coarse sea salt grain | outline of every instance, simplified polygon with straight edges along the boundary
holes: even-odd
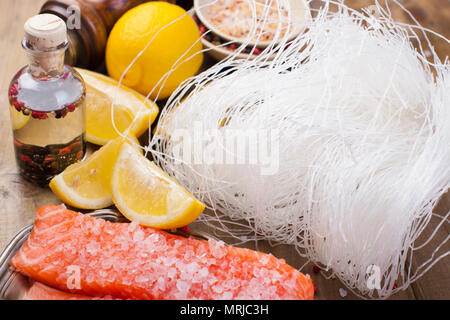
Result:
[[[167,272],[167,277],[170,279],[174,279],[176,276],[178,272],[176,268],[170,268]]]
[[[111,235],[112,235],[116,232],[115,231],[108,223],[107,226],[106,224],[103,230],[106,234]]]
[[[233,293],[229,291],[225,291],[227,292],[223,292],[223,294],[218,298],[221,300],[231,300],[233,297]]]
[[[212,239],[209,239],[208,242],[209,247],[212,255],[217,258],[220,259],[224,257],[227,253],[227,249],[223,241],[216,241]]]
[[[141,283],[148,282],[149,280],[149,278],[142,275],[140,275],[136,277],[135,280],[137,283]]]
[[[339,292],[340,296],[344,298],[345,297],[347,296],[347,291],[345,289],[341,288],[339,288]]]
[[[208,276],[209,272],[208,268],[204,267],[200,269],[198,273],[198,274],[200,277],[204,277]]]
[[[161,292],[165,291],[166,287],[166,282],[164,278],[162,277],[161,277],[156,281],[155,288],[155,289],[161,291]]]
[[[219,284],[215,285],[212,288],[212,289],[214,292],[219,294],[223,292],[224,290],[223,286]]]
[[[128,231],[131,233],[135,231],[139,226],[139,224],[135,221],[131,221],[133,222],[129,223],[128,227]]]
[[[97,220],[94,220],[92,227],[91,232],[96,235],[101,235],[101,230],[102,232],[101,228],[102,224],[101,221]]]
[[[185,266],[185,271],[191,274],[192,274],[196,273],[199,269],[199,267],[200,267],[198,263],[194,261],[195,262],[190,263]]]
[[[136,230],[133,235],[133,241],[138,242],[139,242],[143,241],[145,237],[145,234],[140,228]]]
[[[88,243],[86,247],[86,252],[91,255],[96,255],[98,251],[98,248],[96,243]]]
[[[112,258],[106,258],[108,259],[104,259],[101,263],[102,268],[104,268],[106,270],[110,269],[114,263],[114,259]]]
[[[263,255],[260,260],[260,261],[264,266],[268,264],[270,260],[270,256],[268,255]]]
[[[181,280],[178,280],[176,284],[177,289],[181,291],[179,292],[187,293],[189,291],[191,284],[189,282]]]

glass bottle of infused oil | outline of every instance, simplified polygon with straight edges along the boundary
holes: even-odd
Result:
[[[85,85],[80,75],[72,68],[64,64],[65,51],[68,47],[66,24],[58,17],[51,14],[41,14],[30,18],[24,25],[25,33],[22,45],[26,52],[29,61],[28,65],[19,70],[12,80],[8,91],[13,132],[14,145],[17,164],[22,176],[38,185],[45,186],[53,177],[61,172],[69,165],[83,158],[85,151]]]

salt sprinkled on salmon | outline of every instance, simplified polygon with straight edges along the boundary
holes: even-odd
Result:
[[[136,223],[113,223],[68,210],[62,206],[46,206],[38,209],[34,227],[29,238],[12,260],[11,264],[22,273],[36,280],[64,291],[93,296],[110,296],[122,299],[313,299],[314,289],[311,279],[272,255],[241,248],[226,246],[222,241],[188,239],[156,229],[140,226]],[[74,275],[67,271],[72,265],[79,268],[79,288],[68,290],[68,284]]]

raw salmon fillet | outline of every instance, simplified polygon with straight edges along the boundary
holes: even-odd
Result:
[[[69,293],[52,288],[39,282],[34,282],[28,291],[25,298],[27,300],[98,300],[101,298],[92,297],[84,295],[72,293]]]
[[[273,255],[225,245],[222,241],[188,239],[156,229],[140,226],[136,223],[113,223],[66,209],[64,205],[58,206],[46,206],[38,209],[33,229],[28,239],[11,261],[11,265],[24,274],[40,282],[65,291],[92,296],[109,296],[122,299],[295,299],[312,299],[314,294],[312,280]],[[74,269],[78,269],[78,287],[73,289]]]

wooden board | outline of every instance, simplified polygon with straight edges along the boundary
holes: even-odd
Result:
[[[3,143],[0,144],[0,205],[2,209],[0,216],[0,249],[4,247],[9,239],[20,229],[33,221],[36,208],[42,205],[60,203],[59,199],[48,189],[43,189],[32,185],[23,180],[17,173],[15,165],[12,141],[11,129],[8,112],[6,91],[10,80],[16,71],[26,63],[26,58],[20,44],[23,34],[23,24],[28,17],[37,13],[44,0],[2,0],[0,4],[0,11],[2,15],[0,22],[0,67],[1,73],[0,88],[0,133]],[[439,262],[424,276],[406,290],[396,294],[390,299],[450,299],[450,262],[448,257]],[[283,245],[272,247],[265,242],[258,242],[258,249],[268,252],[272,252],[275,256],[284,258],[293,266],[299,268],[303,266],[302,271],[311,275],[318,288],[317,299],[350,299],[357,298],[350,293],[344,298],[339,294],[339,289],[345,286],[338,280],[328,280],[320,274],[315,274],[312,270],[312,265],[298,256],[292,247]],[[417,14],[423,24],[450,37],[450,9],[448,0],[403,0],[403,4]],[[413,261],[415,268],[423,261],[430,257],[432,250],[427,247],[414,256]],[[450,196],[446,196],[436,208],[436,213],[444,214],[450,210]],[[365,7],[373,2],[366,0],[349,0],[348,4],[356,8]],[[436,46],[441,57],[449,55],[449,45],[443,46],[437,41]],[[445,239],[450,231],[447,223],[438,232],[436,239]],[[450,251],[450,244],[446,244],[440,252]],[[398,15],[400,20],[406,18],[395,10],[394,15]],[[430,235],[430,231],[426,230],[423,235],[424,239]],[[318,2],[314,1],[313,6],[317,7]],[[253,244],[248,247],[257,247]],[[435,225],[438,220],[431,223]]]

